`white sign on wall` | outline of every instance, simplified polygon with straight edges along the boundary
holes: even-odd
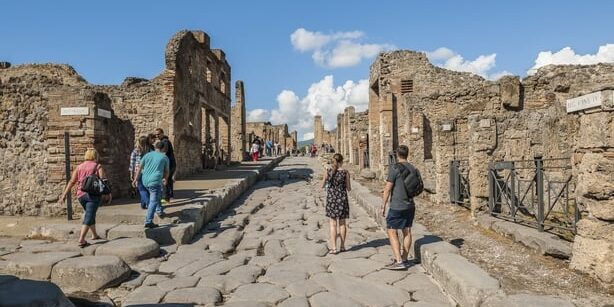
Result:
[[[62,107],[60,110],[60,115],[63,116],[83,115],[89,115],[89,107]]]
[[[103,109],[98,109],[98,116],[104,117],[107,118],[109,118],[110,120],[111,116],[111,111]]]
[[[442,127],[442,131],[452,131],[453,126],[451,125],[453,124],[447,123],[445,124],[443,124]]]
[[[411,133],[419,133],[419,128],[415,127],[412,127],[411,129]]]
[[[602,106],[602,97],[601,92],[596,92],[566,100],[566,105],[567,113],[575,112],[578,111],[590,108]]]

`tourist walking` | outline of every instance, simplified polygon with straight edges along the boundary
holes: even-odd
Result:
[[[252,145],[251,149],[250,153],[251,152],[252,161],[258,161],[260,148],[259,141],[257,140],[255,140]]]
[[[101,202],[101,195],[96,195],[93,193],[88,193],[82,190],[83,184],[88,176],[95,174],[102,179],[106,179],[106,173],[103,167],[98,162],[98,152],[94,149],[87,149],[84,155],[84,162],[78,165],[72,173],[71,178],[67,184],[60,198],[60,202],[64,202],[69,195],[73,186],[77,185],[76,195],[80,203],[84,210],[83,220],[78,241],[79,246],[83,248],[89,245],[85,238],[88,232],[91,231],[91,239],[96,240],[101,239],[96,230],[96,214]]]
[[[387,229],[387,233],[393,253],[394,259],[391,263],[385,266],[386,269],[395,270],[403,270],[408,268],[410,264],[408,260],[409,251],[412,243],[411,230],[415,214],[415,204],[413,198],[422,192],[423,186],[420,174],[416,168],[407,161],[408,153],[408,147],[404,145],[400,145],[396,151],[396,157],[398,162],[390,167],[383,194],[383,202],[381,206],[381,215],[386,218]],[[402,230],[403,236],[402,247],[398,235],[398,230]],[[386,206],[390,198],[390,207],[386,215]]]
[[[140,166],[134,178],[141,178],[143,186],[148,190],[149,196],[149,202],[147,206],[147,211],[145,219],[145,228],[154,228],[159,226],[153,223],[154,213],[157,213],[160,218],[164,218],[164,214],[161,201],[163,186],[168,183],[170,172],[170,162],[166,154],[166,143],[161,141],[154,143],[155,151],[149,152],[142,157],[140,162]],[[136,179],[134,180],[132,185],[137,185]]]
[[[165,153],[168,158],[169,162],[169,175],[164,192],[164,196],[163,198],[165,202],[170,203],[172,197],[174,199],[174,188],[176,165],[176,160],[174,154],[174,150],[171,142],[168,136],[164,135],[164,132],[162,128],[156,128],[155,133],[156,139],[166,144],[165,145],[166,151]]]
[[[331,168],[327,169],[322,184],[322,188],[326,188],[326,215],[329,219],[330,247],[331,245],[330,253],[334,254],[345,251],[345,243],[347,235],[347,226],[346,221],[349,217],[349,207],[348,192],[351,191],[351,184],[349,172],[342,168],[343,164],[343,156],[338,153],[332,156],[331,164]],[[340,236],[340,248],[337,250],[337,236],[338,232]]]
[[[137,185],[135,187],[139,192],[141,208],[146,209],[149,202],[149,195],[148,191],[142,183],[141,177],[137,178],[135,176],[137,172],[140,165],[140,161],[143,156],[154,149],[150,142],[151,137],[145,136],[140,136],[134,150],[131,153],[129,169],[131,182],[137,182]]]

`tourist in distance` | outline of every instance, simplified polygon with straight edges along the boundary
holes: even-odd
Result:
[[[253,143],[251,147],[250,154],[251,152],[252,161],[258,161],[260,147],[259,142],[256,138]]]
[[[422,181],[419,173],[416,168],[407,161],[408,153],[408,147],[404,145],[400,145],[396,151],[396,155],[397,163],[390,167],[383,194],[383,202],[380,209],[381,216],[386,218],[387,229],[387,233],[393,253],[395,259],[389,264],[385,266],[386,269],[395,270],[402,270],[407,269],[410,265],[408,258],[410,248],[412,243],[411,230],[415,214],[415,204],[413,198],[422,192]],[[415,187],[408,183],[407,179],[412,179],[419,180],[419,187]],[[403,235],[402,247],[398,235],[398,230],[402,230]],[[390,198],[390,208],[386,216],[386,206]]]
[[[155,135],[158,141],[165,143],[166,152],[165,153],[168,158],[169,162],[169,176],[167,179],[166,186],[163,192],[164,196],[163,198],[164,202],[169,203],[174,196],[174,188],[176,165],[176,160],[174,154],[174,150],[169,138],[164,133],[163,128],[157,128],[155,131]]]
[[[157,141],[154,146],[156,150],[149,152],[141,158],[140,165],[133,181],[133,185],[137,185],[136,179],[141,178],[143,186],[149,191],[149,202],[147,207],[147,211],[145,219],[145,228],[154,228],[159,226],[153,223],[154,213],[157,213],[160,218],[164,218],[164,214],[161,201],[163,185],[168,183],[170,171],[170,162],[164,151],[167,150],[165,142]]]
[[[85,247],[90,244],[84,239],[90,230],[92,234],[91,239],[96,240],[101,239],[97,233],[95,223],[96,225],[96,214],[101,202],[101,195],[92,195],[81,190],[83,183],[87,177],[95,173],[102,179],[106,179],[106,173],[103,167],[98,162],[98,152],[94,149],[87,149],[84,155],[84,162],[78,165],[74,171],[61,196],[59,201],[63,203],[68,195],[69,195],[73,186],[77,185],[77,189],[76,194],[80,203],[84,210],[83,220],[78,242],[80,247]]]
[[[140,159],[147,153],[152,150],[152,146],[150,143],[150,137],[146,136],[140,136],[134,150],[131,153],[129,169],[131,182],[137,182],[137,185],[135,187],[139,192],[141,208],[146,209],[149,202],[149,194],[146,188],[143,186],[141,178],[134,178],[137,172],[140,164]]]
[[[343,164],[343,156],[338,153],[331,158],[331,168],[326,170],[322,184],[322,188],[326,188],[326,215],[329,219],[330,245],[331,245],[330,254],[336,254],[345,251],[345,243],[347,235],[347,226],[346,221],[349,217],[349,207],[348,192],[351,191],[351,185],[349,172],[342,168]],[[337,250],[337,236],[338,232],[340,236],[340,248]]]

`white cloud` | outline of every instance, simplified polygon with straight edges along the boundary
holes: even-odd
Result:
[[[256,109],[249,111],[247,114],[247,121],[250,122],[261,122],[268,121],[270,117],[269,111],[268,111],[264,109]]]
[[[364,59],[372,58],[380,52],[396,48],[389,44],[363,44],[358,41],[366,36],[361,31],[337,32],[326,34],[319,32],[313,32],[300,27],[290,35],[290,40],[294,48],[301,52],[312,51],[312,58],[316,64],[329,68],[347,67],[357,65]]]
[[[496,54],[482,55],[478,56],[474,61],[465,60],[461,55],[454,51],[445,47],[441,47],[431,52],[426,52],[428,59],[434,63],[432,64],[451,70],[465,72],[470,72],[491,80],[495,80],[507,74],[511,74],[506,71],[498,72],[490,72],[496,65]]]
[[[614,44],[604,44],[606,45],[600,46],[596,54],[586,54],[584,55],[576,54],[574,50],[570,47],[566,47],[556,52],[548,51],[543,51],[539,53],[532,68],[527,72],[529,75],[533,74],[541,67],[552,64],[577,64],[586,65],[600,63],[605,63],[614,62]]]
[[[329,130],[336,128],[336,120],[337,114],[342,113],[347,106],[354,106],[357,112],[365,111],[368,106],[368,80],[360,80],[356,82],[349,80],[340,85],[335,86],[333,75],[328,75],[318,82],[311,84],[305,96],[301,98],[293,91],[289,90],[283,90],[277,97],[277,108],[272,110],[267,118],[260,117],[267,115],[266,110],[258,109],[249,112],[248,120],[252,122],[251,118],[258,118],[258,121],[271,121],[272,124],[280,124],[284,123],[288,124],[290,130],[297,130],[299,136],[303,136],[303,140],[313,138],[313,117],[316,115],[321,115],[326,129]]]

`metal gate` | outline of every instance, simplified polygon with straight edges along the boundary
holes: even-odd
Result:
[[[506,161],[491,163],[488,172],[489,194],[489,210],[492,216],[535,227],[540,231],[546,230],[563,234],[570,232],[576,235],[576,224],[580,216],[578,207],[573,196],[575,185],[572,180],[571,169],[568,159],[546,159],[536,158],[532,160]]]
[[[450,162],[449,169],[449,192],[450,202],[453,203],[465,206],[468,206],[470,201],[470,193],[468,177],[468,169],[466,160],[454,160]]]

